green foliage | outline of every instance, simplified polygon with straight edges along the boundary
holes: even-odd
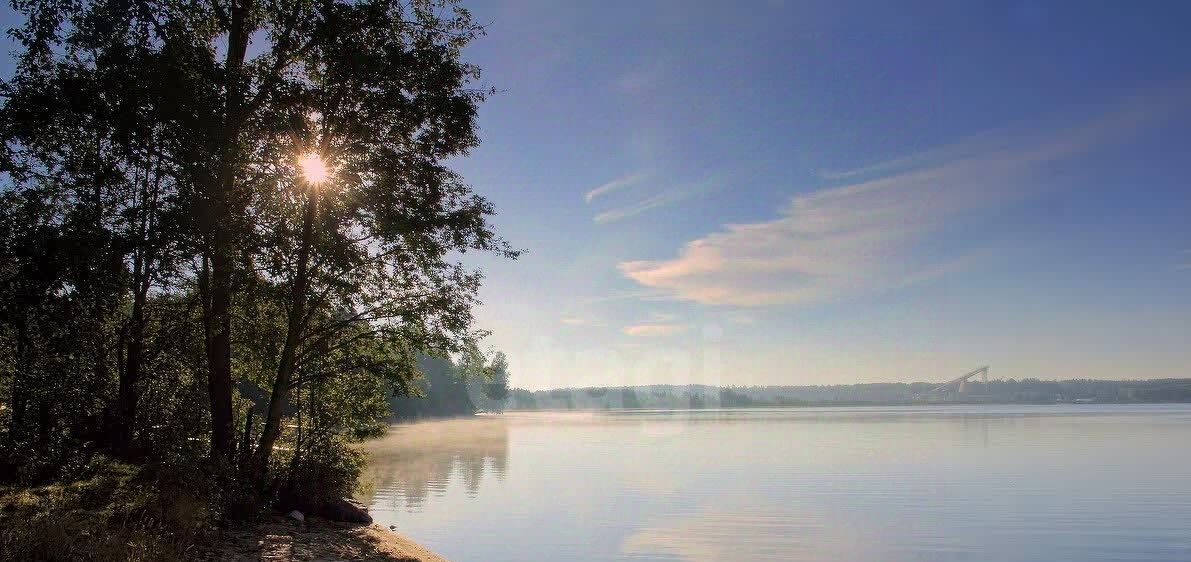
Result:
[[[305,511],[313,511],[325,503],[352,496],[366,461],[364,454],[351,446],[347,439],[338,436],[324,435],[308,441],[301,455],[296,457],[292,450],[281,450],[274,460],[275,466],[272,472],[278,479],[278,506],[282,509],[299,509]]]
[[[418,370],[421,374],[408,393],[394,395],[388,402],[394,419],[413,419],[429,417],[447,417],[473,415],[478,411],[469,391],[469,372],[471,377],[477,376],[474,363],[469,366],[458,364],[450,359],[426,354],[417,357]]]
[[[503,404],[510,394],[508,386],[509,378],[507,359],[503,352],[497,352],[488,367],[490,379],[483,384],[484,397],[488,399],[484,407],[489,411],[501,412],[503,408]]]
[[[36,0],[13,5],[26,21],[11,33],[19,45],[17,69],[0,87],[0,174],[0,366],[0,480],[28,485],[73,479],[99,451],[152,468],[155,474],[196,473],[211,513],[253,513],[274,497],[317,502],[349,494],[363,461],[351,444],[381,434],[393,411],[389,396],[426,395],[428,413],[500,411],[507,396],[507,365],[502,355],[489,362],[476,343],[486,334],[473,324],[481,273],[462,264],[460,256],[475,250],[510,258],[518,256],[491,228],[492,206],[447,165],[478,145],[476,112],[492,90],[479,84],[479,69],[462,58],[463,49],[484,31],[453,0],[195,3],[176,0],[49,2]],[[144,497],[135,500],[128,515],[99,518],[104,523],[143,521],[113,539],[140,544],[155,522],[171,518]],[[315,186],[301,176],[297,161],[309,153],[326,160],[331,174]],[[35,536],[5,535],[12,553],[40,547]],[[126,482],[104,488],[103,500],[124,506]],[[132,557],[172,555],[148,543]],[[105,543],[82,540],[80,548],[107,556]],[[60,518],[64,534],[82,523]]]

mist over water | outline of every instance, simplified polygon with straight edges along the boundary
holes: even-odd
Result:
[[[963,406],[764,410],[640,411],[510,414],[396,425],[387,437],[370,443],[371,511],[377,522],[397,529],[456,562],[590,560],[722,561],[877,560],[1191,560],[1191,405],[1129,405]]]

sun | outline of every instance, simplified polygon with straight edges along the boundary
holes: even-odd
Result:
[[[312,184],[320,184],[326,180],[328,176],[327,166],[321,157],[315,153],[307,153],[300,158],[299,163],[304,179]]]

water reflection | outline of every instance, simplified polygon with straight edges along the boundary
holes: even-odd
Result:
[[[768,560],[778,558],[789,560],[862,560],[867,558],[865,545],[878,540],[875,536],[860,536],[845,526],[812,512],[796,511],[787,506],[767,506],[758,497],[750,501],[705,506],[688,515],[664,519],[645,525],[625,539],[621,546],[621,553],[633,558],[651,558],[660,556],[690,562],[718,562],[730,560]]]
[[[395,425],[384,438],[369,442],[367,449],[371,460],[364,479],[374,503],[383,503],[386,509],[417,512],[432,495],[444,495],[453,478],[460,481],[467,496],[474,497],[478,494],[486,474],[502,480],[508,471],[508,431],[505,418],[492,417],[479,424],[476,420],[458,419]]]
[[[392,525],[456,562],[545,561],[774,562],[841,560],[917,561],[1190,560],[1191,538],[1183,528],[1191,516],[1191,459],[1191,406],[982,406],[768,410],[630,411],[517,414],[396,426],[386,438],[371,443],[372,514],[380,524]]]

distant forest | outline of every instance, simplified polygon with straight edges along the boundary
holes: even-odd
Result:
[[[423,377],[415,381],[409,393],[390,395],[389,402],[393,420],[406,420],[435,417],[451,417],[473,415],[479,412],[499,413],[503,411],[508,392],[508,375],[503,354],[497,353],[492,363],[486,366],[491,372],[490,378],[473,373],[473,367],[463,362],[422,354],[418,356],[417,363]]]
[[[510,390],[506,408],[518,410],[553,409],[603,409],[626,408],[667,409],[701,408],[908,404],[938,402],[1046,403],[1065,402],[1132,403],[1191,402],[1191,379],[1124,380],[1120,381],[1080,379],[1050,381],[1029,378],[1018,380],[989,380],[987,386],[975,381],[964,394],[951,394],[944,399],[929,393],[940,383],[881,383],[817,386],[742,386],[720,387],[701,385],[652,385],[648,386],[573,388],[534,391],[515,389]]]

